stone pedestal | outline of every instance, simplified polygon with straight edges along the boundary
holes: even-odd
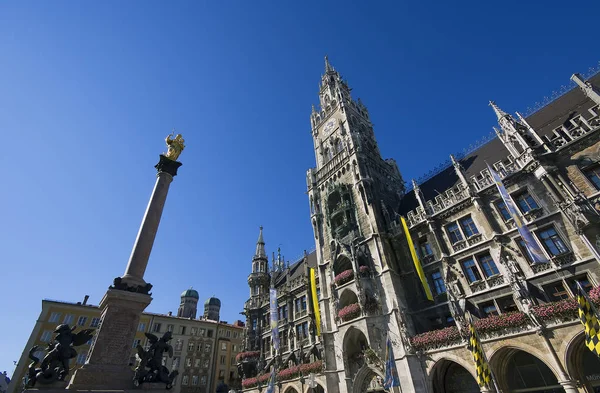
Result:
[[[108,289],[100,304],[102,311],[101,324],[85,364],[80,369],[76,370],[67,389],[82,390],[121,390],[133,389],[133,372],[129,365],[133,343],[141,314],[153,299],[148,295],[113,289]]]

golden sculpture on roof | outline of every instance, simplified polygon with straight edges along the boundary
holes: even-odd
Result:
[[[168,149],[167,153],[164,154],[165,157],[171,160],[176,161],[185,147],[184,142],[185,142],[181,134],[177,134],[173,139],[174,133],[173,131],[171,134],[166,137],[165,141],[167,145]]]

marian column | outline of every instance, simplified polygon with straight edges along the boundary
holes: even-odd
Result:
[[[182,164],[177,159],[185,147],[183,138],[180,134],[173,138],[171,133],[166,139],[168,152],[160,156],[159,162],[155,167],[158,172],[154,189],[148,205],[124,275],[116,278],[99,304],[101,311],[101,323],[85,364],[75,372],[67,389],[88,390],[120,390],[133,388],[134,373],[129,365],[133,341],[138,327],[140,316],[152,300],[150,292],[152,285],[145,282],[144,275],[156,235],[170,184]]]

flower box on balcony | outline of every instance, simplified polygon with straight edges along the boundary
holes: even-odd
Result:
[[[335,284],[338,286],[342,285],[350,281],[354,278],[354,272],[352,269],[348,269],[335,276],[334,279]]]
[[[474,326],[478,333],[482,334],[512,329],[527,325],[530,321],[525,313],[519,311],[515,311],[480,319],[474,322]]]
[[[576,300],[572,299],[566,299],[559,301],[550,303],[542,304],[532,307],[533,313],[539,318],[544,321],[551,321],[555,320],[562,321],[569,321],[577,318],[578,312],[578,304]]]
[[[456,326],[452,326],[441,329],[431,331],[419,334],[410,338],[410,341],[413,347],[417,350],[424,350],[437,348],[459,343],[462,339],[457,327]]]
[[[354,303],[349,305],[348,305],[343,308],[339,311],[338,316],[344,322],[358,317],[361,313],[361,309],[359,304],[358,303]]]
[[[247,360],[258,359],[260,355],[260,351],[246,351],[248,352],[243,352],[239,353],[236,357],[236,360],[239,362],[245,360]]]
[[[367,266],[360,266],[359,268],[359,272],[362,277],[365,277],[370,275],[371,271],[371,269]]]

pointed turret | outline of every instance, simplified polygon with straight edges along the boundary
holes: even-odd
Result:
[[[328,57],[326,54],[325,59],[325,71],[326,73],[335,71],[329,62]]]
[[[258,240],[256,246],[255,258],[266,258],[265,245],[265,243],[263,237],[263,228],[261,225],[259,228],[259,235]]]
[[[584,80],[580,74],[576,73],[572,75],[571,80],[575,82],[580,88],[584,93],[588,97],[597,104],[600,104],[600,90],[596,87],[590,82]]]
[[[493,109],[497,116],[498,120],[500,120],[505,117],[509,115],[498,107],[494,101],[489,101],[489,104]]]

